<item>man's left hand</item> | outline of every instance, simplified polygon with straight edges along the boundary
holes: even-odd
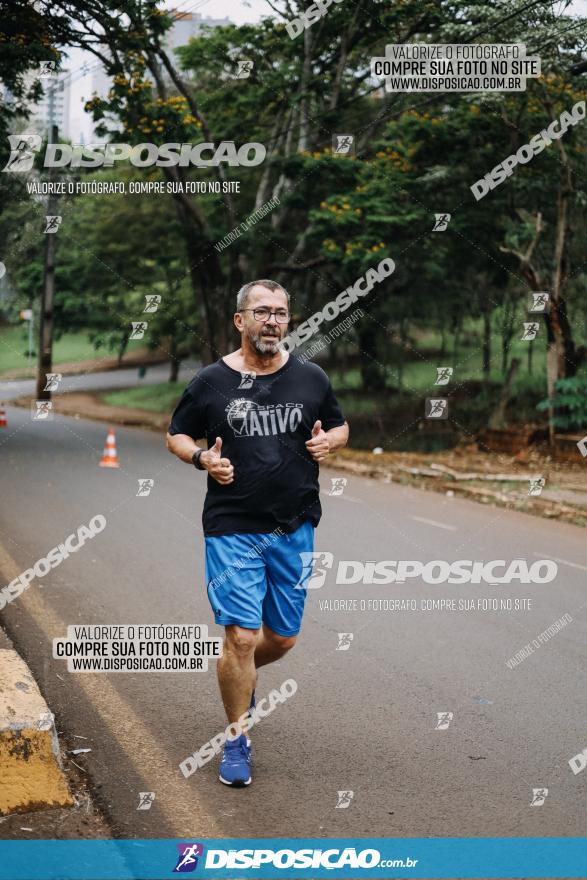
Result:
[[[321,428],[321,421],[316,421],[313,427],[311,439],[306,442],[306,447],[314,460],[319,461],[323,460],[330,454],[330,445],[327,433]]]

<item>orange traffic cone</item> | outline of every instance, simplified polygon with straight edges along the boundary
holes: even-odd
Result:
[[[114,429],[110,428],[107,437],[102,457],[99,464],[100,467],[105,467],[118,468],[119,466],[117,455],[116,444]]]
[[[7,427],[6,411],[3,405],[1,405],[0,408],[0,428],[3,427]]]

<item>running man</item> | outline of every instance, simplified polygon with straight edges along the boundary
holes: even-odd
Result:
[[[183,461],[209,473],[203,513],[207,591],[217,624],[225,627],[224,650],[217,667],[221,694],[229,724],[236,724],[255,704],[256,669],[281,658],[293,647],[299,634],[311,567],[303,567],[301,553],[313,553],[314,531],[321,518],[318,481],[319,465],[330,453],[347,445],[348,428],[325,372],[315,364],[303,361],[285,351],[280,343],[288,331],[290,294],[279,284],[270,280],[257,280],[244,285],[238,293],[234,323],[241,337],[241,347],[200,371],[188,386],[174,412],[167,436],[167,448]],[[220,782],[242,787],[251,783],[251,744],[247,729],[226,742],[220,768]],[[199,448],[195,440],[206,437],[208,449]]]

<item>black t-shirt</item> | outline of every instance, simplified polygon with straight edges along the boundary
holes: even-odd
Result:
[[[231,368],[221,359],[199,371],[185,391],[173,414],[169,434],[186,434],[196,440],[205,437],[210,448],[218,435],[222,440],[221,456],[229,459],[234,467],[234,481],[224,487],[208,475],[207,492],[203,513],[203,529],[206,536],[252,532],[258,533],[271,532],[279,526],[286,533],[292,532],[307,518],[316,526],[321,516],[318,479],[319,465],[311,457],[305,446],[316,420],[320,420],[325,431],[345,423],[327,375],[319,366],[310,362],[303,363],[292,354],[277,372],[254,377]]]

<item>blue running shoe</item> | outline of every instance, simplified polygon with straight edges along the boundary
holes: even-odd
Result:
[[[248,786],[252,782],[251,769],[251,744],[245,734],[241,734],[238,738],[226,741],[222,760],[220,766],[219,778],[222,783],[236,787]]]

